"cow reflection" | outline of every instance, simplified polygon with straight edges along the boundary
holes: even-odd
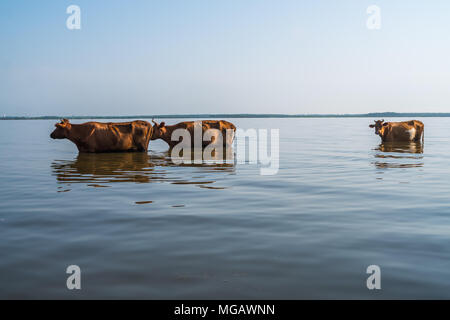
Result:
[[[217,165],[215,166],[219,167],[230,168],[234,167],[235,159],[235,155],[232,147],[226,147],[222,148],[210,148],[212,149],[204,148],[194,148],[182,149],[170,148],[166,154],[173,164],[193,166]]]
[[[374,157],[378,159],[382,159],[385,161],[378,161],[374,162],[375,166],[380,169],[393,168],[413,168],[422,167],[424,164],[422,160],[423,158],[424,147],[423,143],[419,142],[392,142],[388,143],[382,143],[374,150],[379,151],[374,154]]]
[[[84,182],[93,183],[128,182],[145,183],[150,181],[154,172],[154,166],[149,160],[149,156],[145,153],[112,153],[86,154],[80,153],[75,160],[60,160],[53,162],[52,166],[53,172],[59,182]]]
[[[179,164],[170,157],[170,150],[163,153],[109,153],[87,154],[81,153],[73,160],[55,160],[51,165],[53,174],[59,183],[65,184],[76,183],[85,183],[89,186],[98,187],[104,187],[113,182],[130,182],[139,183],[162,182],[193,184],[200,185],[213,183],[217,180],[210,177],[203,177],[199,180],[200,173],[217,172],[217,171],[234,172],[234,161],[229,161],[225,159],[216,159],[213,164],[204,160],[194,163],[183,163]],[[172,170],[166,167],[176,167],[174,166],[191,167],[200,167],[197,169],[184,171]],[[191,154],[193,160],[195,155]]]
[[[415,154],[422,154],[424,150],[424,147],[422,143],[418,142],[394,142],[392,143],[384,143],[380,144],[376,150],[378,150],[384,152],[410,153]]]

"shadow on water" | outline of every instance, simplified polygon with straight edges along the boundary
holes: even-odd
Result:
[[[213,154],[205,160],[194,161],[195,151],[189,155],[182,156],[184,161],[180,164],[179,159],[172,159],[169,155],[170,150],[162,153],[105,153],[91,154],[81,153],[73,160],[54,160],[51,165],[52,173],[60,185],[59,189],[63,189],[62,185],[69,185],[73,183],[83,183],[91,187],[110,187],[112,183],[141,183],[164,182],[175,184],[192,184],[203,188],[216,189],[225,189],[220,187],[209,187],[205,185],[214,184],[221,177],[216,174],[233,174],[235,170],[234,152],[222,153],[232,158],[219,158]],[[58,191],[65,192],[71,189]],[[174,170],[176,168],[182,170]]]
[[[423,159],[424,145],[420,142],[393,142],[389,143],[383,143],[373,150],[377,151],[373,154],[377,161],[373,162],[377,169],[398,168],[411,168],[424,167]]]

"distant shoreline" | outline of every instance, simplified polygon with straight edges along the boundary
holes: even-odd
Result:
[[[6,116],[0,117],[0,120],[57,120],[62,118],[73,119],[152,119],[152,118],[156,119],[185,118],[375,118],[410,117],[450,117],[450,113],[398,113],[386,112],[384,113],[349,114],[267,114],[192,114],[158,115],[144,115],[122,116],[67,116],[69,115],[61,116]]]

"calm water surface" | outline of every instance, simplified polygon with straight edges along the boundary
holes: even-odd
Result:
[[[450,298],[450,118],[420,118],[425,124],[425,144],[383,145],[368,126],[374,119],[229,119],[240,128],[280,128],[280,167],[277,175],[261,176],[259,164],[231,163],[175,166],[167,157],[167,147],[163,141],[151,141],[149,154],[113,154],[79,155],[74,145],[66,140],[52,140],[48,137],[56,121],[0,121],[0,298],[274,298]],[[82,272],[82,291],[69,291],[66,287],[66,267],[73,264],[79,265]],[[373,264],[380,265],[382,274],[381,291],[369,291],[366,287],[366,267]],[[171,118],[167,123],[179,121]]]

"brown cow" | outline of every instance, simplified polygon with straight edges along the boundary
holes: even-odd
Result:
[[[63,119],[60,123],[55,124],[56,129],[49,136],[54,139],[62,139],[66,138],[75,143],[80,152],[97,153],[95,152],[123,152],[127,151],[132,152],[146,152],[153,129],[150,123],[139,120],[130,122],[116,123],[111,123],[89,122],[81,124],[71,124],[67,119]]]
[[[400,122],[384,122],[384,118],[383,120],[374,120],[375,124],[368,125],[371,128],[375,128],[375,134],[380,136],[383,142],[410,141],[416,141],[424,140],[424,124],[420,121],[415,120]]]
[[[227,121],[221,120],[211,120],[193,121],[181,122],[174,125],[166,126],[164,122],[158,123],[153,120],[153,132],[151,140],[162,139],[172,148],[180,142],[177,137],[173,138],[177,141],[172,141],[172,135],[175,130],[180,129],[184,129],[189,132],[191,139],[191,146],[194,146],[194,128],[196,122],[202,125],[202,147],[205,147],[211,143],[213,143],[218,140],[217,134],[222,134],[222,140],[223,146],[230,146],[232,143],[236,129],[235,125]],[[205,132],[211,129],[216,129],[216,131],[212,133],[211,139],[207,138],[203,139]],[[229,135],[227,135],[227,130],[231,130]]]

